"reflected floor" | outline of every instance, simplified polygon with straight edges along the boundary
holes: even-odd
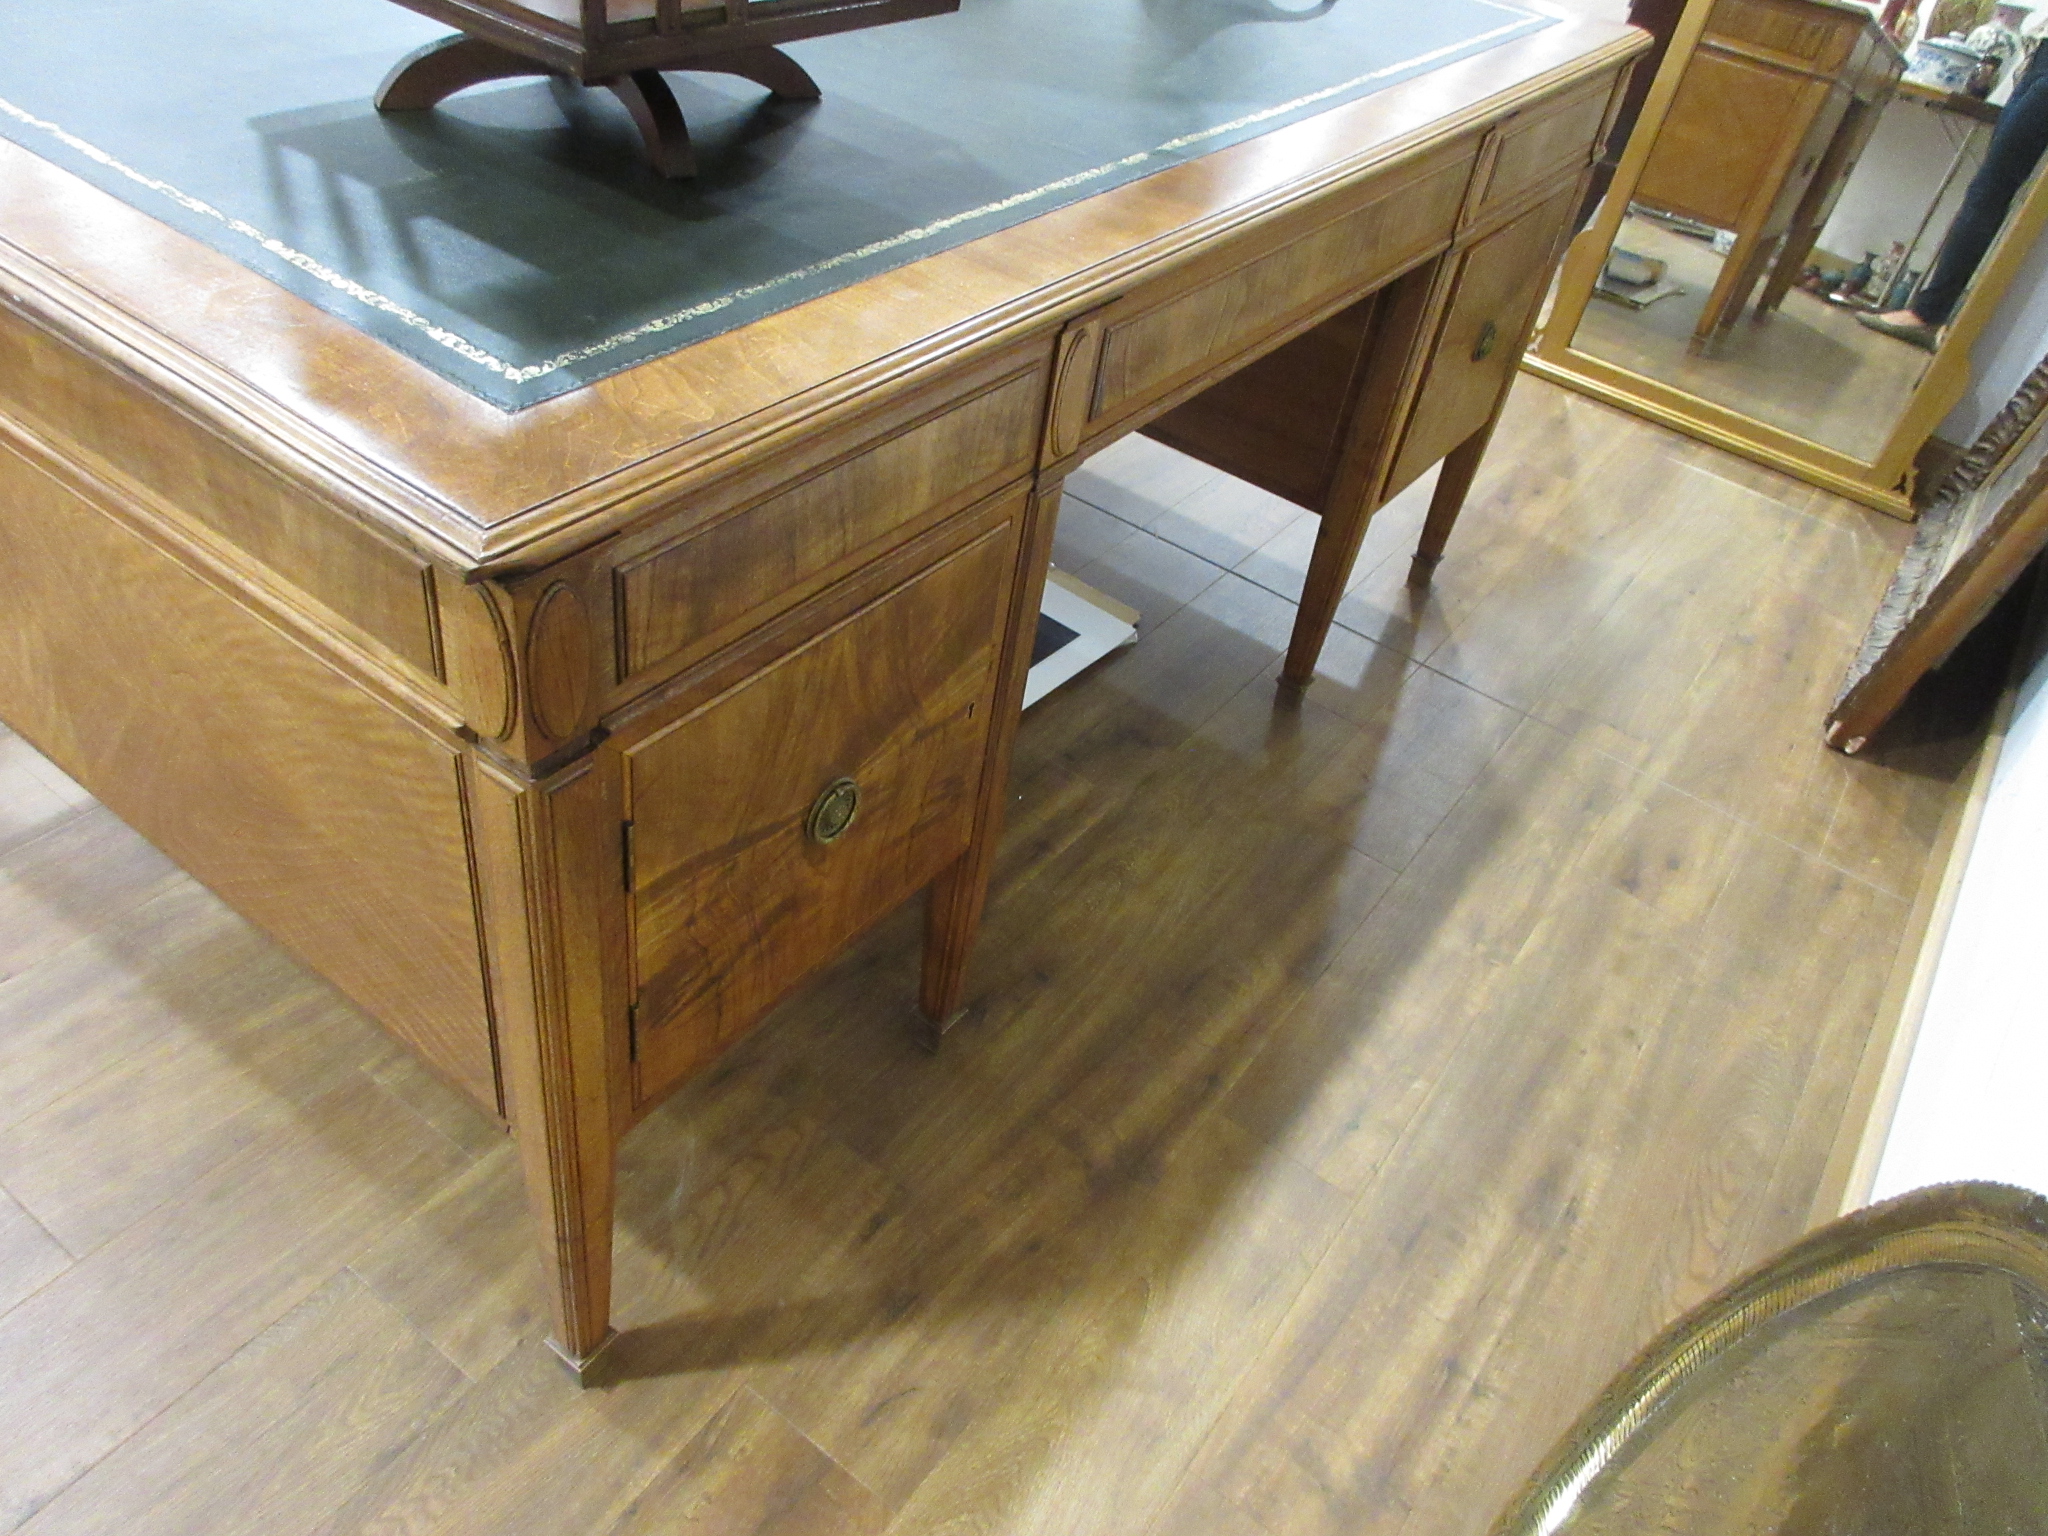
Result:
[[[1876,457],[1922,376],[1929,355],[1857,325],[1852,313],[1795,288],[1778,313],[1760,318],[1747,310],[1709,356],[1690,356],[1687,345],[1723,260],[1706,243],[1631,214],[1617,236],[1620,247],[1668,262],[1667,277],[1684,289],[1637,311],[1598,295],[1588,305],[1574,344],[1582,352],[1867,462]]]

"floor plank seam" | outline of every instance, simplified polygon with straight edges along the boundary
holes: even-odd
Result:
[[[0,841],[0,866],[17,850],[25,848],[47,835],[65,830],[91,811],[97,805],[96,801],[87,800],[76,803],[68,803],[64,812],[53,820],[41,823],[33,830],[20,837]]]
[[[91,1250],[81,1252],[75,1251],[61,1239],[31,1207],[3,1183],[0,1183],[0,1196],[9,1199],[36,1228],[74,1264],[86,1257]]]
[[[1208,556],[1147,526],[1133,523],[1111,510],[1091,502],[1077,492],[1069,490],[1065,493],[1082,501],[1093,510],[1115,519],[1133,532],[1143,533],[1205,564],[1218,573],[1218,577],[1235,576],[1259,590],[1297,606],[1300,599],[1299,585],[1292,591],[1285,591],[1269,582],[1235,567],[1223,566]],[[1416,658],[1384,639],[1369,634],[1344,619],[1340,608],[1339,614],[1332,620],[1332,626],[1370,644],[1411,660]],[[1254,549],[1246,558],[1258,552]],[[1090,566],[1100,562],[1091,560]],[[1274,655],[1282,654],[1277,648]]]
[[[1743,829],[1813,861],[1878,896],[1909,907],[1912,899],[1847,868],[1817,849],[1810,849],[1762,824],[1744,817],[1646,769],[1637,767],[1633,771],[1650,777],[1653,782]],[[1607,752],[1596,743],[1588,742],[1590,749],[1625,767],[1630,767],[1626,760]]]
[[[4,1185],[0,1185],[0,1197],[9,1200],[28,1222],[55,1248],[67,1258],[67,1263],[6,1305],[0,1307],[0,1321],[31,1300],[75,1268],[82,1256],[74,1253],[58,1239],[33,1211],[16,1197]]]
[[[409,1332],[420,1340],[451,1366],[466,1382],[473,1385],[484,1378],[469,1371],[438,1340],[415,1324],[398,1300],[388,1295],[351,1260],[336,1272],[349,1276],[405,1325]],[[532,1334],[521,1342],[539,1342],[539,1334]]]

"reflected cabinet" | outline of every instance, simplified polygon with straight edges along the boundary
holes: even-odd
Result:
[[[1728,231],[1734,238],[1693,330],[1693,346],[1707,346],[1736,321],[1761,280],[1760,310],[1777,309],[1800,272],[1902,69],[1903,58],[1868,10],[1827,0],[1721,0],[1712,10],[1635,190],[1636,201]]]
[[[925,899],[924,1028],[936,1034],[959,1013],[1001,823],[1011,745],[1062,479],[1088,452],[1147,430],[1322,514],[1285,676],[1306,684],[1373,509],[1442,460],[1422,561],[1439,557],[1500,409],[1641,34],[1564,20],[1453,65],[507,414],[14,146],[0,145],[0,506],[13,568],[0,626],[0,715],[122,816],[400,1036],[516,1135],[554,1309],[553,1343],[580,1370],[608,1339],[615,1147],[628,1128],[862,930],[914,896]]]
[[[1969,385],[1972,351],[2048,214],[2038,180],[2019,200],[1932,350],[1860,325],[1858,315],[1904,306],[1914,278],[1932,265],[1971,175],[1974,136],[1999,108],[1901,80],[1902,54],[1865,8],[1832,0],[1688,0],[1673,19],[1669,45],[1595,217],[1574,242],[1528,366],[1542,375],[1903,518],[1908,517],[1928,441]]]

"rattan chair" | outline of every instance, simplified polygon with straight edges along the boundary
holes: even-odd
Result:
[[[632,114],[655,169],[669,177],[694,176],[696,166],[683,116],[661,71],[692,70],[732,74],[753,81],[783,100],[817,100],[821,91],[810,75],[777,45],[799,39],[956,11],[959,0],[554,0],[395,0],[410,9],[461,29],[460,33],[421,48],[399,62],[375,94],[378,111],[424,111],[460,90],[488,81],[525,76],[551,76],[612,91]]]

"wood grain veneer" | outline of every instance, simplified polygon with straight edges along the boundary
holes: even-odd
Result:
[[[1024,370],[701,532],[662,545],[617,567],[622,681],[692,647],[704,647],[820,588],[915,520],[943,515],[1030,471],[1046,397],[1042,347]]]
[[[361,487],[359,514],[433,553],[486,570],[546,559],[553,540],[573,548],[668,506],[744,454],[764,453],[812,434],[938,360],[970,358],[1030,321],[1055,325],[1116,289],[1305,200],[1375,176],[1404,155],[1490,125],[1584,79],[1618,71],[1640,48],[1639,33],[1574,19],[1271,133],[886,274],[509,416],[200,245],[10,144],[0,144],[0,264],[13,304],[133,367],[195,415],[270,444],[300,477]]]
[[[117,813],[340,987],[494,1115],[502,1111],[471,891],[459,741],[452,732],[408,719],[257,615],[171,549],[146,537],[147,509],[89,499],[0,442],[0,501],[7,513],[8,602],[0,605],[0,666],[9,721],[76,779],[94,784]]]
[[[1406,166],[1358,207],[1331,219],[1321,207],[1308,214],[1324,221],[1299,232],[1285,226],[1226,244],[1207,258],[1203,268],[1224,267],[1215,277],[1183,269],[1139,287],[1102,313],[1103,336],[1087,422],[1092,437],[1112,433],[1122,420],[1167,398],[1199,375],[1220,376],[1327,313],[1335,301],[1381,285],[1450,242],[1479,151],[1475,137]]]
[[[1015,503],[1007,520],[741,683],[623,752],[628,803],[637,996],[634,1020],[639,1098],[651,1098],[745,1033],[789,987],[967,852],[1001,639],[1001,595],[1015,562]],[[826,845],[807,835],[806,818],[822,790],[843,777],[858,786],[858,813],[843,835]]]
[[[582,1371],[608,1338],[615,1155],[626,1129],[856,934],[920,891],[927,893],[921,1005],[933,1035],[958,1016],[1004,818],[1008,765],[1061,481],[1079,454],[1200,399],[1171,429],[1200,456],[1272,466],[1293,450],[1293,425],[1222,386],[1260,358],[1314,360],[1295,388],[1322,397],[1299,490],[1322,520],[1285,673],[1306,684],[1369,521],[1401,477],[1448,458],[1421,552],[1439,556],[1498,414],[1539,293],[1639,36],[1568,20],[1411,82],[877,277],[506,417],[251,274],[6,144],[0,153],[0,356],[20,366],[0,392],[0,429],[84,490],[51,490],[42,468],[9,467],[0,520],[31,552],[0,664],[0,712],[187,866],[272,930],[488,1106],[501,1104],[517,1136],[561,1353]],[[842,840],[807,841],[807,813],[836,778],[862,785],[862,812]]]

